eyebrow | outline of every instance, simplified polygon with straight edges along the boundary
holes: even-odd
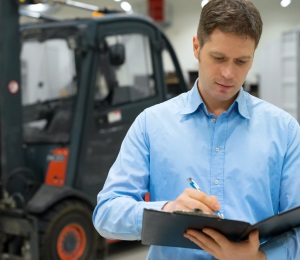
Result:
[[[249,60],[253,58],[253,56],[252,56],[242,56],[234,59]],[[226,58],[226,55],[222,54],[224,53],[212,51],[208,53],[211,53],[209,54],[216,55],[225,56]]]

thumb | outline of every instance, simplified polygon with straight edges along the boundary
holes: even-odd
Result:
[[[261,243],[259,241],[259,233],[256,229],[255,231],[251,232],[249,236],[249,242],[252,244],[257,244]]]

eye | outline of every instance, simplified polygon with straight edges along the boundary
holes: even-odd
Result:
[[[214,56],[213,58],[217,61],[223,61],[224,59],[224,57],[220,57]]]
[[[240,59],[236,60],[236,63],[240,65],[242,65],[246,63],[248,61],[242,60],[238,60]]]

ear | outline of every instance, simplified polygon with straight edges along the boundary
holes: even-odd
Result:
[[[199,41],[197,36],[195,35],[193,38],[193,50],[194,56],[197,60],[199,59],[200,45]]]

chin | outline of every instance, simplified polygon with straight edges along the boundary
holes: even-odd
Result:
[[[238,93],[238,89],[237,91],[232,89],[230,90],[224,91],[220,91],[215,95],[218,99],[225,101],[232,100],[230,99],[235,99]]]
[[[213,98],[216,98],[214,99],[220,102],[227,102],[231,100],[232,100],[233,103],[234,99],[235,101],[236,95],[217,95]]]

